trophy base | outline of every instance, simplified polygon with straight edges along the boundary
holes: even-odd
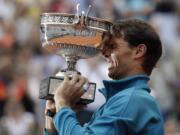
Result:
[[[42,80],[40,84],[39,97],[41,99],[50,100],[54,100],[54,92],[57,88],[59,85],[64,79],[63,77],[56,76],[53,76],[46,78]],[[87,91],[82,95],[80,99],[77,103],[78,104],[88,104],[94,102],[95,96],[96,84],[91,82],[90,81],[88,89],[84,90]]]

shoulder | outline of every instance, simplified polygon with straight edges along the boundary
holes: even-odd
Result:
[[[105,106],[105,108],[116,112],[116,111],[124,116],[127,115],[132,115],[140,114],[144,113],[143,114],[147,113],[147,112],[151,114],[152,113],[158,113],[160,114],[158,106],[155,100],[146,90],[141,88],[137,88],[133,87],[122,91],[118,93],[112,97],[108,100]]]
[[[142,129],[151,122],[152,119],[155,123],[161,123],[162,121],[162,117],[157,104],[156,103],[154,98],[150,95],[148,91],[141,88],[135,88],[133,87],[120,92],[115,95],[108,100],[104,107],[104,114],[114,118],[119,122],[123,121],[124,122],[134,130],[140,131]]]
[[[138,118],[142,123],[142,121],[146,122],[152,119],[159,120],[163,119],[162,118],[160,110],[158,104],[156,102],[155,98],[151,96],[149,92],[145,89],[141,88],[135,88],[132,93],[130,97],[129,98],[126,108],[124,112],[124,117],[130,117],[135,120]]]
[[[157,107],[157,104],[155,98],[151,96],[149,92],[148,93],[148,88],[139,88],[135,87],[132,94],[130,100],[129,98],[129,103],[130,105],[135,104],[137,109],[142,108],[146,109],[148,108],[150,109],[152,107]]]
[[[111,114],[115,114],[121,116],[123,114],[127,107],[129,102],[130,102],[131,98],[131,96],[132,96],[134,92],[133,91],[135,90],[131,89],[128,89],[121,91],[116,94],[110,98],[108,100],[104,105],[104,110],[105,108],[107,113],[110,112]]]

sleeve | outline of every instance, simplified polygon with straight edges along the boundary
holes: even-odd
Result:
[[[45,128],[44,131],[44,135],[59,135],[57,132],[53,133],[48,132]]]
[[[120,118],[116,115],[117,114],[113,115],[110,113],[114,113],[112,111],[108,110],[107,111],[105,114],[97,116],[93,122],[91,122],[91,121],[83,126],[83,127],[81,126],[76,118],[75,112],[69,108],[68,107],[64,107],[56,114],[53,120],[54,122],[54,124],[57,130],[60,135],[108,135],[113,134],[124,135],[125,133],[125,126],[123,122],[125,120]],[[118,111],[113,111],[116,113],[118,113]]]

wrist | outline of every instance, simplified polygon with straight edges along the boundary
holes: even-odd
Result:
[[[59,99],[55,101],[56,111],[57,113],[61,108],[66,107],[70,107],[70,105],[66,100],[62,99]]]
[[[56,132],[55,125],[54,127],[53,119],[51,117],[47,116],[45,116],[45,128],[47,131],[53,133],[51,132]]]

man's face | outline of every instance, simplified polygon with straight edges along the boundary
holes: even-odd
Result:
[[[128,75],[132,68],[133,59],[132,54],[133,56],[133,48],[130,48],[128,44],[123,38],[111,37],[110,39],[103,44],[102,53],[103,55],[106,59],[108,63],[108,74],[110,78],[115,79],[120,79]]]

